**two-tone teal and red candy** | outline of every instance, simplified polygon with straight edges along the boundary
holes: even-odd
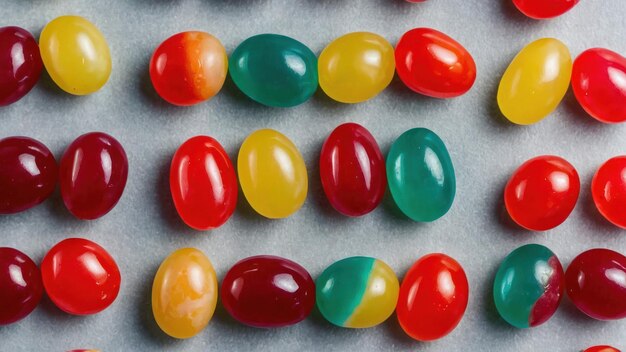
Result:
[[[501,264],[495,278],[493,289],[493,294],[496,308],[502,318],[510,324],[518,328],[527,328],[537,326],[547,321],[556,311],[563,295],[565,286],[564,273],[561,263],[554,253],[550,249],[538,244],[529,244],[518,248],[509,254]]]

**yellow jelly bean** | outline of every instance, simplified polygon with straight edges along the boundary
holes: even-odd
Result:
[[[241,188],[247,200],[254,210],[265,217],[274,219],[287,217],[295,212],[301,207],[305,200],[308,188],[308,180],[306,167],[303,158],[295,145],[284,135],[274,130],[268,129],[263,129],[254,132],[247,137],[241,146],[238,157],[238,172]]]
[[[90,21],[78,16],[61,16],[48,23],[42,31],[39,42],[42,59],[46,69],[54,82],[63,90],[74,95],[86,95],[98,91],[107,81],[111,72],[111,60],[109,48],[105,39],[99,30]]]
[[[394,50],[391,44],[385,39],[377,34],[365,32],[356,32],[344,35],[331,42],[321,53],[318,60],[319,85],[330,98],[343,103],[356,103],[365,101],[374,97],[386,88],[392,80],[395,72],[395,65]]]
[[[161,329],[170,336],[181,339],[193,337],[204,329],[212,317],[215,310],[218,296],[217,276],[209,259],[199,250],[192,248],[184,248],[173,252],[162,262],[154,279],[152,290],[152,307],[154,318]]]
[[[513,123],[524,125],[536,123],[554,111],[566,93],[569,85],[572,69],[572,61],[568,48],[559,40],[551,38],[543,38],[531,43],[521,50],[510,64],[501,79],[497,95],[498,104],[503,115]]]

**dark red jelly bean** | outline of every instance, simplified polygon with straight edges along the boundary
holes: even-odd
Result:
[[[226,310],[233,318],[242,323],[250,326],[263,328],[280,327],[295,324],[306,318],[311,312],[315,303],[315,284],[309,273],[300,265],[290,260],[274,256],[256,256],[244,259],[235,264],[227,273],[223,280],[221,287],[221,299]]]
[[[40,77],[43,65],[39,49],[37,42],[29,32],[20,27],[0,27],[0,106],[5,106],[14,103],[26,95],[36,84]]]
[[[105,215],[117,204],[125,188],[128,172],[128,163],[126,154],[121,144],[114,138],[104,133],[98,132],[84,134],[76,139],[66,150],[60,162],[60,183],[63,200],[68,210],[78,218],[86,220],[96,219]]]
[[[26,210],[39,204],[49,197],[54,190],[56,185],[58,172],[56,161],[53,155],[47,147],[35,139],[24,137],[10,137],[0,140],[0,214],[11,214]]]
[[[320,177],[326,195],[332,206],[341,213],[348,216],[359,216],[369,213],[377,207],[383,198],[387,184],[385,162],[377,142],[367,129],[355,123],[347,123],[337,127],[328,137],[322,147],[320,158]]]
[[[15,249],[4,247],[0,249],[0,325],[7,325],[18,321],[29,315],[36,307],[42,298],[43,288],[41,275],[38,267],[27,255]]]
[[[227,221],[233,213],[236,208],[238,187],[235,171],[231,161],[224,149],[215,139],[207,136],[197,136],[188,140],[179,147],[172,160],[170,171],[170,188],[173,200],[179,215],[187,225],[198,230],[207,230],[219,227]]]
[[[600,320],[610,320],[626,318],[626,257],[620,253],[607,249],[598,248],[589,250],[580,254],[571,262],[565,274],[566,292],[571,300],[579,310],[591,317]]]

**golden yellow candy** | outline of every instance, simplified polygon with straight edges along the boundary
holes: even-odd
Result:
[[[216,273],[209,259],[199,250],[192,248],[184,248],[171,253],[161,264],[154,279],[152,290],[152,307],[154,318],[161,329],[170,336],[181,339],[193,337],[204,329],[212,317],[215,310],[218,296],[218,286]]]
[[[572,69],[572,61],[568,48],[559,40],[551,38],[543,38],[531,43],[521,50],[511,63],[505,72],[500,82],[497,97],[498,104],[503,115],[513,123],[524,125],[536,123],[554,111],[566,93],[569,86]]]
[[[322,52],[318,60],[318,71],[320,88],[331,98],[342,103],[356,103],[365,101],[374,97],[386,88],[392,80],[395,72],[395,65],[394,50],[391,44],[385,39],[377,34],[365,32],[357,32],[344,35],[331,42]]]
[[[273,219],[288,217],[299,209],[305,201],[308,188],[308,180],[306,168],[303,158],[295,145],[284,135],[274,130],[268,129],[263,129],[254,132],[248,136],[241,146],[238,157],[238,172],[240,185],[247,200],[254,210],[265,217]]]
[[[39,42],[42,60],[48,73],[56,84],[66,92],[76,95],[86,95],[98,91],[107,81],[111,72],[111,59],[108,44],[99,30],[90,21],[78,16],[63,16],[55,19],[47,24],[42,31]]]

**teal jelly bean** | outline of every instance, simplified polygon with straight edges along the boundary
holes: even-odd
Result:
[[[403,133],[392,145],[386,161],[386,169],[390,192],[395,202],[403,213],[414,221],[425,222],[435,221],[449,211],[454,199],[456,190],[456,181],[454,168],[448,151],[442,140],[433,132],[424,128],[414,128]]]
[[[290,107],[298,105],[308,100],[316,92],[318,85],[317,57],[306,45],[290,37],[274,34],[262,34],[248,38],[235,49],[229,60],[229,72],[232,79],[239,89],[250,98],[264,105],[275,107]]]

